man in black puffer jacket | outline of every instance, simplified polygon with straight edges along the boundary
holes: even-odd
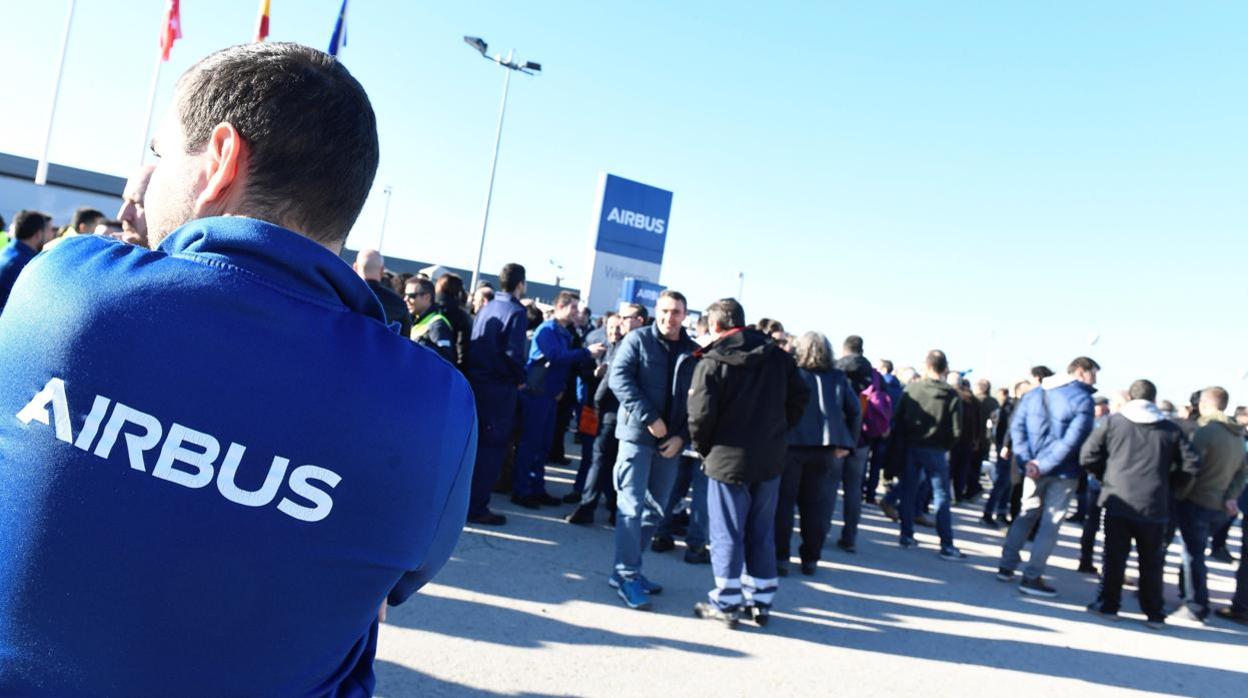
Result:
[[[810,394],[791,357],[757,331],[744,329],[744,312],[736,299],[723,299],[711,305],[706,314],[713,338],[695,369],[688,400],[689,430],[694,446],[704,459],[704,470],[709,478],[708,501],[713,571],[717,586],[709,594],[710,601],[695,604],[695,613],[701,617],[721,620],[733,628],[747,601],[759,626],[766,623],[777,586],[774,529],[780,477],[784,466],[787,430],[800,420]]]
[[[1105,513],[1105,533],[1103,578],[1097,600],[1088,606],[1088,611],[1114,617],[1119,610],[1126,565],[1133,538],[1137,548],[1139,575],[1139,602],[1150,628],[1161,628],[1164,620],[1162,580],[1165,556],[1165,538],[1172,488],[1181,487],[1200,471],[1200,459],[1177,425],[1165,417],[1155,405],[1156,387],[1148,380],[1136,380],[1129,389],[1130,400],[1118,414],[1111,415],[1098,425],[1083,445],[1080,455],[1080,464],[1103,483],[1099,502]]]

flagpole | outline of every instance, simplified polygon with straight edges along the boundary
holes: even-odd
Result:
[[[164,62],[163,57],[158,50],[156,65],[151,82],[146,110],[146,116],[145,125],[141,137],[142,139],[138,164],[140,168],[143,165],[144,159],[149,148],[148,135],[150,131],[161,70]]]
[[[38,162],[34,183],[38,185],[46,185],[49,165],[48,159],[53,125],[55,116],[67,50],[75,8],[76,0],[69,0],[69,7],[57,69],[57,74],[52,93],[51,107],[45,132],[42,154]]]

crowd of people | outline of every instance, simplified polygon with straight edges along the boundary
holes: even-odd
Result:
[[[1060,375],[1041,365],[1007,390],[968,380],[935,348],[914,368],[867,360],[863,337],[849,336],[839,350],[818,331],[792,335],[774,318],[749,322],[740,301],[721,298],[693,320],[684,294],[665,289],[652,307],[628,303],[595,319],[573,291],[560,291],[547,305],[528,299],[525,267],[508,263],[493,284],[468,290],[459,276],[391,275],[377,250],[360,251],[351,269],[338,257],[375,176],[379,153],[375,118],[363,87],[333,58],[293,43],[226,48],[196,64],[179,80],[173,113],[152,145],[160,160],[131,177],[116,221],[84,208],[59,232],[50,215],[27,209],[14,215],[0,259],[0,408],[0,560],[0,694],[81,695],[105,685],[122,695],[371,694],[378,622],[443,567],[464,526],[507,526],[490,502],[501,491],[521,508],[565,507],[568,525],[591,525],[603,508],[615,530],[608,582],[628,608],[647,609],[664,587],[645,575],[644,554],[672,551],[682,538],[685,562],[711,566],[710,589],[693,613],[733,628],[743,619],[765,626],[794,557],[801,575],[817,575],[839,501],[842,513],[836,549],[854,555],[864,506],[875,506],[898,523],[898,546],[917,550],[916,526],[935,527],[941,560],[964,561],[951,519],[954,502],[980,507],[985,528],[1008,527],[996,576],[1028,595],[1055,596],[1044,572],[1064,520],[1083,522],[1080,571],[1102,577],[1089,613],[1116,618],[1132,543],[1138,554],[1140,605],[1151,628],[1162,628],[1168,612],[1248,624],[1248,566],[1241,551],[1233,604],[1211,608],[1206,558],[1230,560],[1226,537],[1245,503],[1247,413],[1220,386],[1201,389],[1181,411],[1160,402],[1149,380],[1097,397],[1098,362],[1077,356]],[[574,486],[560,497],[548,490],[547,463],[570,463],[564,449],[571,432],[582,453]],[[1179,536],[1181,606],[1163,608],[1164,551]]]
[[[633,303],[594,319],[574,292],[564,291],[546,308],[525,297],[524,268],[510,263],[500,275],[501,292],[483,283],[470,304],[459,276],[444,272],[435,283],[418,275],[385,273],[376,250],[364,250],[355,266],[407,333],[465,371],[477,394],[481,428],[468,523],[503,526],[507,518],[489,509],[491,493],[510,493],[512,502],[527,509],[572,504],[567,523],[589,525],[603,504],[615,529],[615,559],[609,582],[629,608],[645,608],[662,587],[642,574],[642,550],[671,551],[682,535],[686,562],[712,564],[715,587],[697,613],[734,622],[744,614],[765,624],[779,577],[788,575],[795,512],[800,514],[800,571],[814,575],[839,501],[844,511],[836,548],[853,554],[863,505],[876,505],[899,525],[899,546],[915,547],[915,524],[935,528],[942,560],[965,559],[954,540],[951,504],[983,503],[982,525],[1006,530],[997,578],[1017,582],[1020,593],[1049,598],[1058,594],[1043,576],[1064,521],[1083,525],[1079,571],[1102,576],[1102,589],[1088,610],[1116,616],[1132,539],[1139,555],[1141,608],[1152,625],[1164,624],[1161,583],[1165,549],[1178,533],[1182,542],[1181,616],[1204,623],[1210,615],[1205,555],[1230,562],[1225,540],[1245,498],[1248,409],[1240,407],[1228,418],[1229,394],[1218,386],[1196,392],[1180,412],[1158,398],[1146,379],[1108,397],[1094,394],[1099,364],[1078,356],[1061,376],[1045,366],[1033,367],[1028,378],[993,393],[989,380],[968,381],[938,349],[928,354],[922,370],[864,358],[862,337],[846,337],[838,359],[828,339],[815,331],[796,338],[772,318],[746,324],[740,305],[730,298],[715,303],[695,322],[689,322],[686,297],[672,290],[661,293],[652,319],[646,307]],[[545,463],[570,463],[562,451],[570,429],[583,451],[573,488],[561,498],[546,491]],[[1218,612],[1234,622],[1248,621],[1243,602]],[[438,323],[436,333],[410,331],[431,317]],[[1098,535],[1105,539],[1102,568],[1093,561]]]

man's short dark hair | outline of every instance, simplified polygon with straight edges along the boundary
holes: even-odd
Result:
[[[1128,397],[1132,400],[1146,400],[1153,403],[1156,399],[1157,391],[1156,387],[1152,382],[1145,379],[1141,379],[1133,382],[1128,391]]]
[[[745,320],[744,311],[740,303],[735,298],[725,298],[712,303],[708,308],[706,312],[709,327],[716,331],[724,331],[745,326]]]
[[[407,280],[405,286],[405,294],[407,286],[417,286],[416,293],[423,295],[428,294],[432,298],[435,292],[435,287],[432,281],[422,276],[413,276]]]
[[[21,210],[16,215],[13,222],[12,231],[16,240],[27,240],[45,230],[52,218],[48,215],[34,210]]]
[[[1229,393],[1223,388],[1219,386],[1212,386],[1205,389],[1199,393],[1203,398],[1207,398],[1219,411],[1225,411],[1229,403]]]
[[[566,290],[563,290],[558,293],[554,303],[555,307],[566,307],[567,305],[577,303],[580,299],[579,295],[574,292]]]
[[[925,361],[927,368],[938,374],[944,374],[948,372],[948,360],[946,354],[940,350],[930,350],[926,356]]]
[[[887,374],[891,374],[895,371],[893,361],[885,359],[879,361],[882,367],[883,366]]]
[[[438,280],[435,285],[437,293],[440,296],[451,298],[457,303],[462,302],[464,291],[464,286],[462,278],[453,273],[444,273]]]
[[[1053,376],[1054,372],[1046,366],[1042,365],[1032,366],[1030,370],[1031,377],[1037,381],[1041,381],[1046,378]]]
[[[1068,374],[1073,374],[1078,370],[1082,370],[1086,372],[1095,371],[1099,371],[1101,366],[1091,358],[1084,356],[1076,357],[1068,366],[1067,371]]]
[[[510,294],[514,293],[520,284],[526,282],[526,270],[522,265],[515,263],[508,263],[502,270],[499,275],[499,283],[503,291]]]
[[[248,145],[246,207],[278,224],[298,230],[317,241],[334,244],[346,239],[370,192],[380,157],[375,114],[364,88],[336,59],[316,49],[288,42],[263,42],[235,46],[210,54],[191,67],[179,80],[177,105],[188,154],[202,150],[215,126],[226,121],[233,126]]]
[[[106,218],[105,214],[95,209],[88,207],[81,207],[76,209],[73,215],[69,226],[72,231],[78,232],[79,226],[85,223],[89,226],[89,232],[93,232],[96,225],[102,220]]]
[[[671,298],[680,303],[686,311],[688,307],[688,303],[686,297],[678,291],[666,289],[660,293],[658,297],[660,299],[667,298]]]
[[[863,354],[863,340],[861,336],[855,335],[850,335],[843,341],[843,352],[848,354],[861,355]]]

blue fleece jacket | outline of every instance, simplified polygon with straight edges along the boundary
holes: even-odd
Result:
[[[305,237],[246,217],[192,221],[151,251],[96,236],[73,237],[31,262],[16,285],[0,324],[0,695],[356,696],[371,694],[379,606],[399,603],[431,578],[448,559],[464,522],[477,434],[472,392],[453,367],[387,327],[379,300],[340,258]]]
[[[13,239],[0,252],[0,314],[4,311],[8,297],[19,275],[27,264],[36,256],[35,251],[20,241]]]
[[[1023,464],[1035,459],[1041,474],[1069,478],[1078,477],[1080,472],[1079,459],[1080,448],[1092,430],[1094,419],[1093,388],[1068,376],[1060,377],[1055,376],[1044,380],[1041,387],[1030,391],[1023,396],[1011,419],[1010,434],[1017,464]]]

